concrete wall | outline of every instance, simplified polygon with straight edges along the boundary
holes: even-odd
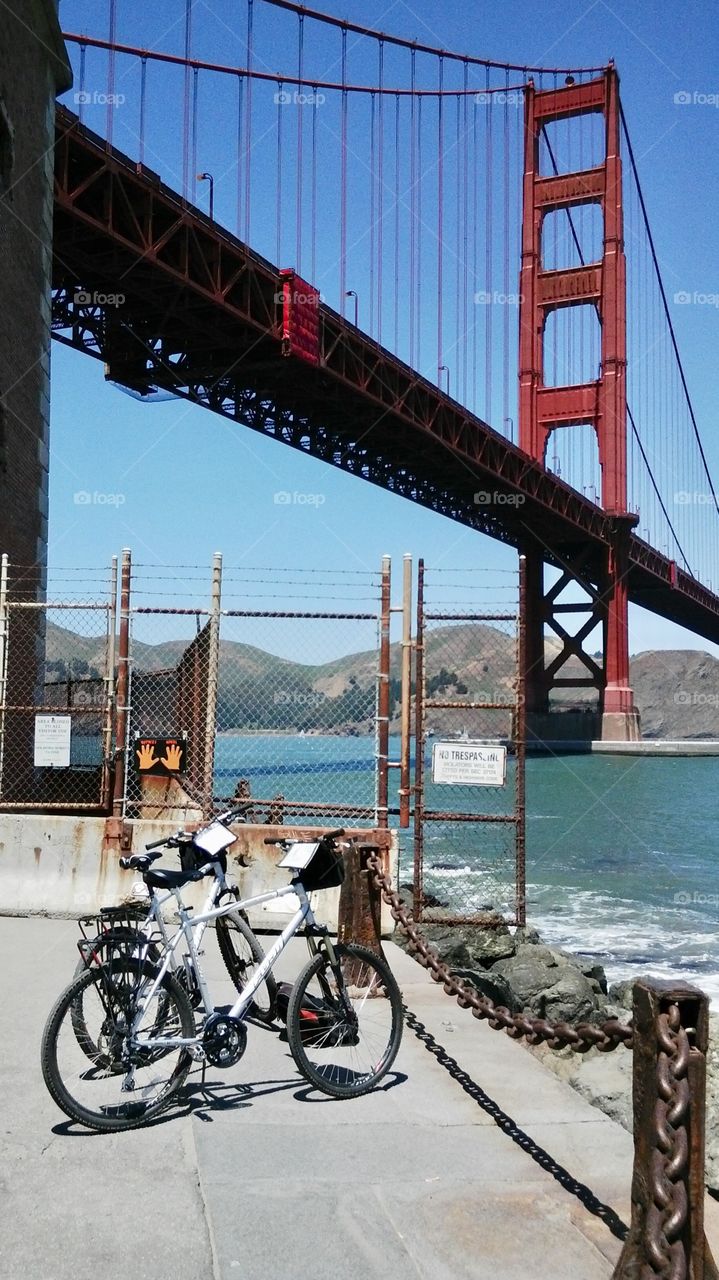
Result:
[[[0,914],[74,917],[99,910],[101,906],[119,904],[132,893],[134,887],[144,888],[138,874],[120,870],[118,850],[105,842],[106,826],[104,818],[0,814]],[[290,878],[287,872],[276,868],[282,852],[263,843],[265,836],[287,834],[287,829],[263,825],[237,826],[238,841],[228,852],[228,872],[237,883],[244,898],[286,886]],[[292,896],[250,911],[251,924],[257,928],[280,930],[296,909],[296,900]],[[176,824],[158,820],[139,820],[127,823],[132,852],[143,852],[145,844],[175,831]],[[339,888],[318,893],[314,898],[319,921],[336,929]],[[197,909],[206,895],[209,880],[188,887],[184,899]],[[397,833],[392,833],[392,848],[387,860],[391,874],[396,877],[397,857]],[[382,930],[388,936],[394,927],[388,908],[383,908]],[[177,870],[177,856],[169,850],[161,863]],[[313,828],[300,828],[296,834],[311,838]],[[366,830],[347,833],[366,838]],[[250,862],[244,868],[238,859]]]

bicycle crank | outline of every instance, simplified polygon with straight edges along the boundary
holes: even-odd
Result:
[[[219,1068],[229,1068],[239,1061],[245,1050],[247,1042],[247,1030],[243,1021],[221,1014],[213,1014],[204,1026],[202,1044],[206,1058],[211,1064]]]

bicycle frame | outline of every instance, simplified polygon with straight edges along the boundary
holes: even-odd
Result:
[[[254,973],[227,1015],[233,1018],[241,1018],[251,1003],[254,995],[290,941],[305,922],[313,929],[316,923],[307,894],[300,882],[241,901],[233,901],[218,908],[214,907],[195,916],[190,916],[182,901],[179,890],[172,890],[160,900],[156,894],[153,909],[165,943],[165,957],[147,992],[141,996],[137,1013],[130,1029],[130,1039],[136,1036],[146,1009],[155,997],[168,971],[173,965],[174,954],[182,938],[186,942],[194,969],[206,1016],[211,1016],[216,1010],[200,964],[195,934],[199,930],[200,940],[210,922],[233,912],[291,895],[299,898],[300,906]],[[190,1039],[178,1037],[158,1037],[143,1041],[144,1047],[190,1047],[201,1045],[201,1034]],[[180,926],[173,936],[168,936],[159,908],[172,897],[177,901]],[[208,896],[208,901],[215,897],[212,891]]]

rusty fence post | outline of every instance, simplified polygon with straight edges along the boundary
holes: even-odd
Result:
[[[634,1158],[631,1228],[612,1280],[649,1280],[653,1276],[676,1280],[719,1280],[719,1275],[704,1233],[704,1197],[706,1058],[708,1039],[708,997],[689,984],[645,980],[634,984],[633,1036]]]
[[[412,556],[408,553],[404,555],[403,570],[402,623],[401,658],[401,740],[400,759],[399,824],[401,828],[408,828],[410,824],[410,798],[411,794],[410,775],[411,692],[412,650]]]
[[[413,917],[418,923],[422,918],[423,889],[424,815],[424,756],[425,734],[424,645],[424,558],[419,558],[418,563],[417,590],[417,617],[415,637],[415,763],[414,786],[414,853],[413,876]]]
[[[381,911],[381,895],[374,882],[374,876],[368,873],[368,857],[372,854],[382,855],[380,845],[370,841],[359,843],[353,840],[344,853],[345,877],[341,887],[338,914],[338,938],[340,942],[360,944],[382,956],[380,909]]]
[[[118,666],[116,688],[115,719],[115,760],[113,798],[113,816],[117,819],[123,818],[125,809],[127,762],[128,757],[129,669],[130,599],[131,587],[131,551],[126,547],[122,552],[120,587],[120,617],[117,660]]]
[[[391,587],[391,559],[386,555],[382,558],[381,585],[379,660],[376,723],[376,750],[377,756],[375,821],[378,826],[387,827],[389,819],[389,729],[390,707],[390,643]]]
[[[214,800],[214,770],[217,717],[221,608],[222,572],[222,557],[220,553],[215,553],[213,559],[210,615],[208,624],[209,635],[206,708],[204,735],[203,772],[203,806],[206,818],[212,815]]]

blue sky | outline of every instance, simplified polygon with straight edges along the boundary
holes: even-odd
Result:
[[[383,552],[393,555],[397,573],[405,550],[440,568],[515,567],[515,554],[488,539],[181,401],[141,405],[104,382],[101,364],[53,344],[50,518],[50,565],[101,564],[125,544],[145,563],[207,564],[217,548],[232,565],[376,569]],[[333,13],[380,29],[478,55],[536,64],[597,65],[614,56],[620,71],[624,101],[668,293],[683,292],[719,301],[719,222],[715,216],[719,191],[716,161],[719,120],[719,30],[713,5],[702,3],[648,5],[632,0],[619,7],[604,2],[568,5],[557,0],[469,6],[449,0],[444,4],[334,0]],[[708,300],[673,308],[673,316],[712,471],[719,476],[719,441],[714,429],[719,388],[719,307]],[[118,38],[181,52],[183,3],[179,0],[159,0],[152,6],[120,0]],[[234,11],[244,19],[245,5],[196,2],[197,55],[241,64],[243,38],[231,39]],[[665,622],[633,609],[631,648],[705,647],[702,642]],[[106,36],[107,4],[62,0],[61,17],[65,29]],[[278,35],[274,70],[290,69],[293,57],[287,16],[257,0],[258,29]],[[167,126],[158,117],[159,156],[147,161],[173,185],[179,164]],[[229,119],[218,109],[219,135],[230,128]],[[221,215],[230,194],[219,191],[218,208]],[[290,494],[290,501],[276,502],[276,494]],[[322,175],[329,191],[333,176]]]

